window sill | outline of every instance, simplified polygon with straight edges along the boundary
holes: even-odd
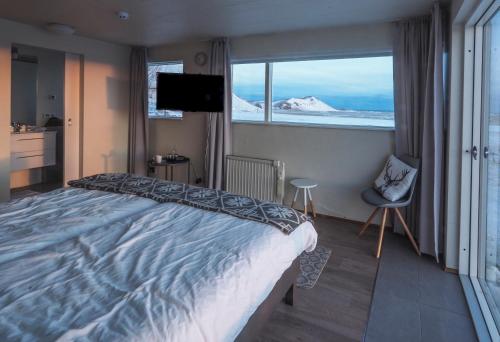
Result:
[[[311,128],[339,129],[352,130],[358,130],[381,131],[395,131],[395,127],[377,126],[369,126],[347,125],[324,124],[304,123],[282,122],[247,121],[243,120],[233,120],[232,123],[239,125],[250,125],[273,126],[298,127]]]
[[[178,121],[182,121],[183,119],[183,117],[159,117],[149,116],[148,119],[153,120],[167,120]]]
[[[460,279],[472,319],[479,341],[491,341],[492,334],[496,338],[498,338],[498,331],[491,313],[490,309],[487,307],[486,300],[478,282],[477,278],[468,276],[461,274]],[[486,310],[486,314],[482,311],[481,303]],[[479,289],[479,294],[477,291]]]

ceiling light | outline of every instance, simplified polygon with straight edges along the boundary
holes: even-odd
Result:
[[[45,27],[47,30],[53,33],[65,35],[72,35],[75,33],[75,29],[72,27],[68,25],[57,23],[47,23]]]
[[[125,11],[119,11],[116,13],[117,15],[120,20],[124,20],[125,21],[129,19],[129,13]]]

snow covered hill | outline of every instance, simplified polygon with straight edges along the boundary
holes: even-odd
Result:
[[[292,98],[285,100],[273,102],[273,108],[284,110],[305,111],[323,112],[327,112],[338,111],[319,99],[313,96],[307,96],[302,98]]]
[[[232,101],[233,111],[238,112],[247,112],[258,113],[263,112],[263,109],[258,107],[251,103],[239,97],[233,93]]]
[[[307,96],[302,98],[292,98],[285,100],[277,101],[273,102],[273,109],[277,109],[289,111],[306,112],[332,112],[339,111],[314,96]],[[262,113],[264,110],[264,101],[258,101],[250,102],[237,96],[237,95],[233,93],[233,111],[237,112],[258,113]]]

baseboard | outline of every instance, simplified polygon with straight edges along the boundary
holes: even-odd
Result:
[[[360,224],[361,225],[365,223],[363,222],[346,218],[340,217],[335,216],[321,213],[316,213],[316,216],[319,217],[334,219],[339,220],[345,222],[356,224]],[[300,212],[303,212],[303,208],[301,208],[291,207],[291,208]],[[310,212],[310,211],[308,211],[308,215],[312,214]]]
[[[363,223],[363,222],[355,220],[342,217],[339,217],[331,215],[319,213],[317,213],[317,217],[320,217],[333,219],[349,223],[358,224],[362,225]]]
[[[456,274],[458,275],[459,273],[457,269],[446,267],[444,267],[444,271],[448,273]]]
[[[320,217],[328,218],[337,220],[348,223],[356,224],[361,226],[364,225],[365,222],[346,218],[342,217],[339,217],[331,215],[319,213],[317,213],[317,216]],[[379,228],[379,224],[377,223],[374,223],[370,224],[370,227]],[[390,225],[386,224],[386,228],[392,228],[392,225]]]

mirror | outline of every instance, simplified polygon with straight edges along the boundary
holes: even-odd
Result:
[[[58,122],[62,122],[64,110],[64,82],[65,54],[64,52],[18,44],[12,44],[11,82],[12,86],[11,99],[11,122],[22,124],[29,126],[44,127],[49,120]]]
[[[20,54],[17,46],[12,47],[12,65],[11,80],[12,84],[11,91],[11,111],[12,115],[11,120],[12,122],[35,126],[36,125],[37,101],[38,67],[38,59],[36,56],[24,55]]]

